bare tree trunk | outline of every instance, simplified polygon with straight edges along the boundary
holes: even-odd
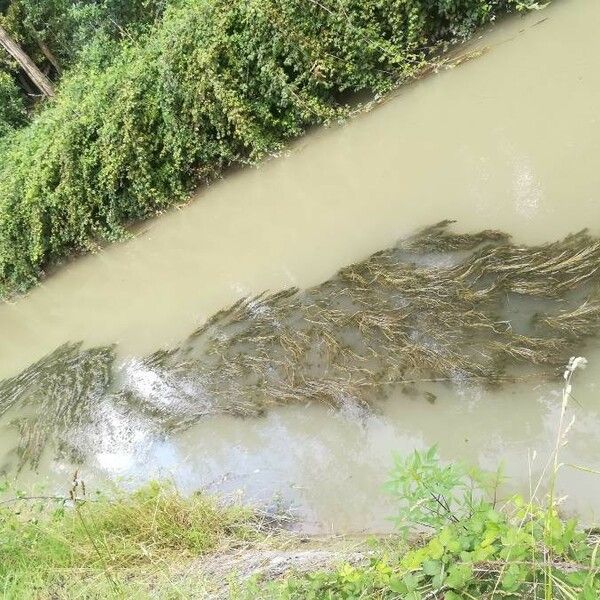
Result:
[[[45,43],[36,36],[36,40],[40,49],[44,55],[52,65],[59,76],[62,75],[62,70],[59,63],[57,59],[52,52]]]
[[[26,73],[38,89],[47,97],[53,97],[55,93],[52,82],[46,77],[29,57],[16,42],[14,42],[4,28],[0,25],[0,46],[3,46],[6,50],[17,62]]]

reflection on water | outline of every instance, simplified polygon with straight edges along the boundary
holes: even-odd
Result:
[[[286,158],[274,160],[258,169],[240,172],[202,192],[197,202],[154,221],[133,241],[69,264],[27,297],[0,307],[0,377],[11,377],[68,340],[83,340],[87,348],[115,343],[118,360],[127,361],[178,342],[212,314],[244,296],[296,286],[306,288],[328,279],[335,271],[393,243],[418,228],[443,218],[457,218],[463,231],[499,228],[530,244],[559,239],[586,226],[599,230],[600,74],[596,61],[600,51],[600,4],[595,0],[560,0],[542,12],[502,22],[473,45],[489,50],[478,58],[407,87],[385,105],[344,127],[321,132],[301,140]],[[508,470],[526,488],[528,451],[548,449],[555,428],[560,381],[541,384],[537,380],[490,390],[439,386],[434,403],[396,391],[372,414],[357,416],[319,406],[281,408],[254,420],[216,415],[169,436],[149,434],[126,418],[118,404],[102,411],[127,444],[116,447],[107,432],[99,428],[94,462],[84,474],[93,484],[118,475],[140,479],[159,473],[170,474],[188,490],[202,483],[226,491],[244,487],[251,496],[267,499],[277,492],[296,504],[316,529],[382,528],[388,509],[379,489],[391,464],[391,453],[439,443],[443,458],[466,458],[491,467],[504,458]],[[576,379],[577,416],[564,461],[600,468],[598,391],[600,354],[595,344],[582,350],[591,366]],[[590,515],[600,491],[596,476],[564,469],[561,486],[571,495],[570,506]],[[43,456],[38,474],[22,471],[23,485],[47,477],[52,485],[66,485],[72,464]],[[7,423],[26,414],[10,414],[0,425],[0,450],[4,461],[12,462],[9,451],[19,445],[20,430]],[[74,395],[65,399],[65,411],[81,410]],[[136,393],[153,382],[138,376]],[[159,393],[154,410],[161,410]]]
[[[138,461],[119,470],[119,474],[141,480],[157,469],[178,481],[184,489],[191,490],[201,485],[226,494],[244,488],[248,497],[269,502],[275,493],[296,507],[308,530],[389,530],[393,508],[381,487],[392,465],[392,452],[404,453],[438,443],[444,459],[464,459],[491,470],[504,461],[506,474],[511,478],[507,489],[529,490],[528,460],[536,450],[537,456],[532,468],[534,483],[543,468],[555,438],[561,399],[561,381],[558,377],[554,384],[517,384],[498,391],[468,389],[456,394],[443,387],[436,389],[438,400],[433,404],[397,393],[380,406],[380,411],[358,418],[315,405],[309,410],[295,406],[270,412],[262,419],[245,421],[228,417],[215,417],[168,441],[151,445]],[[582,406],[574,406],[570,413],[576,420],[562,455],[564,461],[600,468],[600,409],[593,374],[589,371],[577,374],[575,396]],[[580,511],[585,520],[592,521],[598,516],[596,500],[600,491],[600,478],[565,467],[560,474],[559,493],[569,495],[564,509]],[[596,353],[590,369],[600,362],[600,353]]]
[[[549,384],[521,383],[495,391],[470,388],[458,392],[439,385],[435,404],[396,393],[370,414],[357,417],[314,404],[310,407],[289,407],[268,412],[262,419],[242,419],[223,415],[203,420],[185,432],[139,444],[134,454],[127,448],[104,448],[83,471],[90,487],[102,487],[107,476],[131,486],[157,475],[175,480],[183,490],[192,491],[200,486],[226,495],[243,489],[247,498],[271,503],[275,498],[294,507],[307,531],[388,531],[393,508],[382,489],[393,460],[392,452],[404,453],[438,443],[443,459],[464,459],[492,470],[503,460],[510,483],[506,489],[529,490],[528,458],[536,451],[538,456],[533,466],[534,482],[552,448],[561,400],[561,377]],[[577,374],[574,394],[581,406],[573,405],[568,417],[577,417],[562,456],[565,462],[600,468],[600,405],[593,368],[600,363],[600,352],[587,353],[591,360],[588,370]],[[569,496],[564,509],[580,511],[586,521],[597,519],[597,498],[600,493],[600,477],[565,468],[561,470],[559,492]],[[40,466],[60,490],[67,489],[73,467],[64,462],[52,463],[47,455]],[[23,486],[37,481],[40,477],[26,471],[21,474]]]

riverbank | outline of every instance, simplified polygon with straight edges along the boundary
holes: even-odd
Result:
[[[426,60],[444,45],[466,38],[475,28],[516,7],[524,8],[528,2],[479,0],[437,5],[417,2],[408,7],[403,1],[349,2],[343,7],[318,3],[241,2],[225,3],[215,0],[174,2],[156,26],[135,41],[126,41],[108,58],[74,67],[62,80],[56,98],[25,128],[3,138],[0,151],[0,296],[26,290],[36,283],[48,267],[73,254],[98,249],[98,243],[127,238],[125,226],[182,202],[197,183],[212,179],[229,165],[253,163],[312,126],[341,119],[348,113],[344,97],[357,92],[380,94],[419,72]]]
[[[561,512],[562,499],[557,493],[557,479],[562,468],[561,449],[568,443],[572,422],[566,420],[574,373],[588,364],[584,357],[571,358],[564,372],[561,411],[554,449],[547,458],[541,478],[530,481],[529,497],[501,494],[502,468],[490,473],[465,464],[440,462],[436,446],[396,458],[385,488],[394,501],[394,521],[399,535],[372,539],[310,538],[289,532],[290,512],[277,504],[266,510],[220,499],[200,491],[184,498],[171,484],[151,483],[132,493],[91,494],[76,471],[66,496],[25,495],[20,491],[0,503],[0,578],[5,598],[50,600],[78,598],[199,598],[243,600],[373,599],[435,600],[530,598],[544,595],[545,600],[593,600],[600,590],[600,571],[595,561],[600,542],[597,528],[583,530],[575,518],[566,518]]]

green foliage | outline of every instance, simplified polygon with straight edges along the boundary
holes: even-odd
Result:
[[[399,528],[406,530],[416,524],[434,528],[438,528],[446,524],[461,521],[479,511],[486,510],[486,503],[484,499],[484,492],[489,493],[498,485],[501,479],[500,472],[490,475],[458,463],[441,466],[437,452],[437,448],[433,446],[426,452],[415,451],[405,458],[398,456],[395,460],[395,466],[387,485],[387,489],[398,501],[399,513],[396,520]]]
[[[171,3],[160,21],[136,37],[124,35],[120,44],[103,52],[111,37],[104,32],[82,55],[86,58],[63,79],[57,99],[46,107],[30,126],[14,135],[0,152],[0,294],[25,289],[36,282],[45,267],[73,253],[93,249],[99,241],[123,238],[128,221],[144,218],[182,200],[196,182],[220,172],[228,164],[255,161],[310,126],[343,116],[342,94],[364,90],[381,94],[401,79],[416,72],[436,44],[462,36],[510,6],[513,0],[348,0],[338,1],[260,0],[183,0]],[[87,12],[97,8],[78,4],[84,22],[94,22]]]
[[[13,79],[9,74],[0,70],[0,139],[18,127],[24,124],[26,120],[26,116],[20,92]]]
[[[259,576],[230,588],[233,597],[243,600],[473,600],[499,600],[542,597],[546,600],[591,600],[600,596],[600,577],[596,557],[600,542],[579,529],[575,520],[562,518],[554,505],[544,507],[514,495],[500,506],[488,497],[487,477],[472,470],[469,474],[439,465],[434,449],[397,462],[392,478],[408,488],[415,502],[429,503],[432,489],[456,499],[453,511],[432,519],[433,534],[408,541],[396,538],[386,541],[372,541],[373,554],[366,566],[344,564],[331,572],[311,572],[270,582],[261,581]],[[261,522],[255,512],[238,506],[224,507],[202,494],[184,499],[171,488],[152,484],[132,494],[122,494],[110,500],[100,495],[83,503],[32,503],[24,498],[0,509],[0,587],[9,598],[121,598],[214,597],[200,593],[199,586],[210,590],[210,583],[190,578],[187,560],[234,544],[264,541]],[[270,542],[289,549],[290,537],[274,537]],[[170,578],[164,566],[175,563],[177,576]],[[231,580],[236,573],[221,573]]]

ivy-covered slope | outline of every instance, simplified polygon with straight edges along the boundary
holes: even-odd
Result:
[[[0,139],[0,296],[26,289],[37,281],[46,267],[72,253],[88,250],[101,241],[120,239],[124,234],[123,224],[149,216],[182,199],[201,178],[212,176],[230,163],[254,161],[312,124],[323,123],[343,113],[342,95],[361,90],[381,92],[415,71],[439,41],[462,38],[476,27],[516,4],[514,0],[179,0],[170,4],[161,20],[140,37],[111,46],[109,53],[98,43],[87,50],[86,58],[63,78],[58,95],[28,126]]]

